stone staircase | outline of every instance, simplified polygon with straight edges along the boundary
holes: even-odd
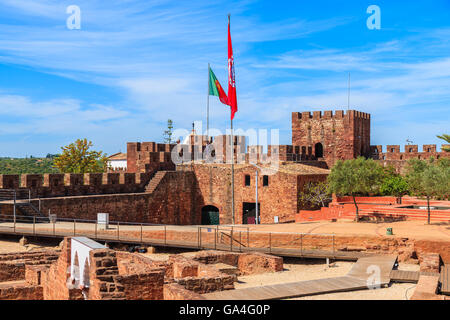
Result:
[[[153,193],[153,192],[158,186],[167,173],[167,171],[158,171],[149,182],[146,187],[145,190],[145,192],[149,193]]]

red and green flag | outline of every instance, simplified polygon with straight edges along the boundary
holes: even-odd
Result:
[[[209,68],[209,95],[215,96],[219,97],[220,101],[224,104],[228,105],[228,99],[227,95],[220,84],[211,68]]]

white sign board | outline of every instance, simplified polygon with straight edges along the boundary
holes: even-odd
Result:
[[[278,216],[274,216],[274,223],[278,223],[279,221],[279,220]]]
[[[97,224],[107,229],[109,224],[109,213],[98,213],[97,216]]]

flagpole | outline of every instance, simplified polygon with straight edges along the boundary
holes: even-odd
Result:
[[[235,222],[235,210],[234,201],[235,203],[234,194],[234,142],[233,123],[233,118],[231,118],[231,150],[232,154],[231,173],[232,183],[231,181],[232,187],[232,223],[234,226]],[[228,25],[230,25],[230,14],[228,14]]]
[[[207,128],[206,133],[207,139],[207,143],[209,143],[209,99],[210,81],[210,63],[208,63],[208,83],[207,100]]]

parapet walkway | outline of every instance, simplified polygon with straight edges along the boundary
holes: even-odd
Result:
[[[199,226],[181,226],[130,224],[118,223],[106,229],[99,230],[96,223],[85,222],[87,220],[59,221],[55,223],[48,223],[48,218],[42,219],[35,218],[32,223],[15,222],[0,216],[0,234],[6,234],[47,238],[57,238],[83,236],[102,242],[167,247],[198,250],[209,249],[238,252],[260,252],[285,257],[344,260],[355,261],[362,257],[373,255],[368,253],[355,251],[341,251],[336,249],[334,243],[334,235],[328,234],[295,234],[300,241],[299,246],[281,247],[271,238],[290,234],[281,232],[261,232],[249,231],[233,232],[233,228],[221,229]],[[318,249],[314,243],[306,244],[301,241],[315,237],[325,244]],[[244,244],[239,239],[242,235],[246,235],[247,240]],[[267,243],[262,242],[257,239],[263,237],[267,239]]]
[[[278,284],[265,286],[223,291],[204,294],[202,296],[209,300],[260,300],[283,299],[322,294],[378,288],[388,285],[390,281],[390,274],[397,263],[397,256],[373,256],[358,259],[346,276],[282,284]],[[379,282],[374,283],[371,281],[374,276],[379,276]],[[377,287],[370,287],[375,284]]]

